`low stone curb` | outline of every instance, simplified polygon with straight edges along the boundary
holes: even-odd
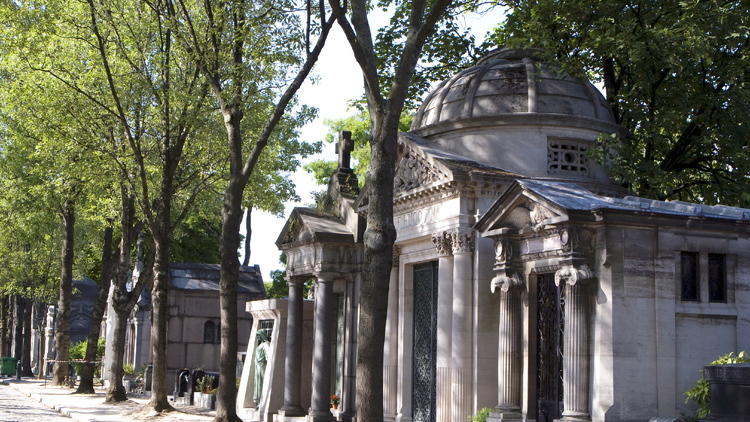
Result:
[[[20,388],[14,382],[4,381],[3,384],[11,387],[17,391],[33,400],[38,402],[45,406],[46,408],[51,409],[59,413],[64,416],[68,417],[77,422],[95,422],[92,420],[81,420],[73,416],[72,415],[70,409],[57,405],[50,405],[45,402],[43,396],[36,394],[27,392]]]

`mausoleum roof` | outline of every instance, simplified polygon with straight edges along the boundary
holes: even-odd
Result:
[[[171,286],[176,289],[187,290],[200,290],[219,291],[220,269],[220,265],[216,264],[192,263],[170,263],[170,276]],[[261,295],[265,295],[265,290],[259,266],[240,266],[239,275],[238,293],[242,294]]]
[[[750,222],[750,209],[718,205],[713,206],[679,201],[662,201],[633,196],[626,196],[622,198],[602,196],[593,193],[573,183],[530,180],[518,180],[519,184],[527,189],[536,193],[565,209],[591,211],[608,209],[621,211],[644,212],[680,216],[745,221]]]
[[[451,78],[439,84],[437,88],[428,94],[415,116],[411,129],[413,131],[437,125],[463,123],[474,120],[486,120],[525,115],[547,115],[551,117],[577,117],[614,126],[614,120],[606,100],[590,82],[575,78],[539,61],[535,50],[521,49],[499,49],[488,54],[473,66],[460,72]]]
[[[282,245],[322,242],[354,242],[354,235],[349,229],[338,217],[318,210],[313,208],[303,207],[296,207],[291,213],[276,242],[277,246],[281,248]]]

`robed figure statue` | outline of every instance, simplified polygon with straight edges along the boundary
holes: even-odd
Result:
[[[253,399],[256,407],[259,407],[263,389],[266,367],[271,345],[270,331],[267,327],[263,329],[259,329],[257,334],[258,344],[255,350],[255,362],[254,385],[254,390]]]

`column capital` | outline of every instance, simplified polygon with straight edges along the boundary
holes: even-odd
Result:
[[[287,273],[287,286],[290,287],[295,287],[302,286],[304,282],[305,278],[306,277],[298,276],[292,276]]]
[[[475,236],[474,230],[467,228],[458,228],[450,233],[451,239],[451,243],[454,255],[470,253],[474,252]]]
[[[523,278],[519,273],[515,272],[505,271],[501,271],[496,274],[491,281],[490,285],[490,289],[493,294],[499,289],[500,291],[504,293],[508,292],[511,288],[520,287],[524,285]]]
[[[444,257],[452,255],[452,246],[451,244],[452,240],[449,232],[444,231],[438,233],[432,234],[432,240],[433,244],[437,251],[439,257]]]
[[[314,274],[316,279],[316,283],[330,283],[338,279],[343,278],[341,273],[335,272],[322,271]]]
[[[585,264],[583,264],[578,266],[566,265],[556,271],[554,278],[555,283],[558,287],[562,283],[574,286],[578,283],[590,280],[594,278],[594,272]]]

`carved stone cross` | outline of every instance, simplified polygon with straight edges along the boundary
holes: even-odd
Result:
[[[338,160],[339,161],[338,166],[340,168],[349,169],[350,167],[351,151],[353,150],[354,144],[353,140],[351,138],[351,131],[341,131],[340,137],[337,148]]]

